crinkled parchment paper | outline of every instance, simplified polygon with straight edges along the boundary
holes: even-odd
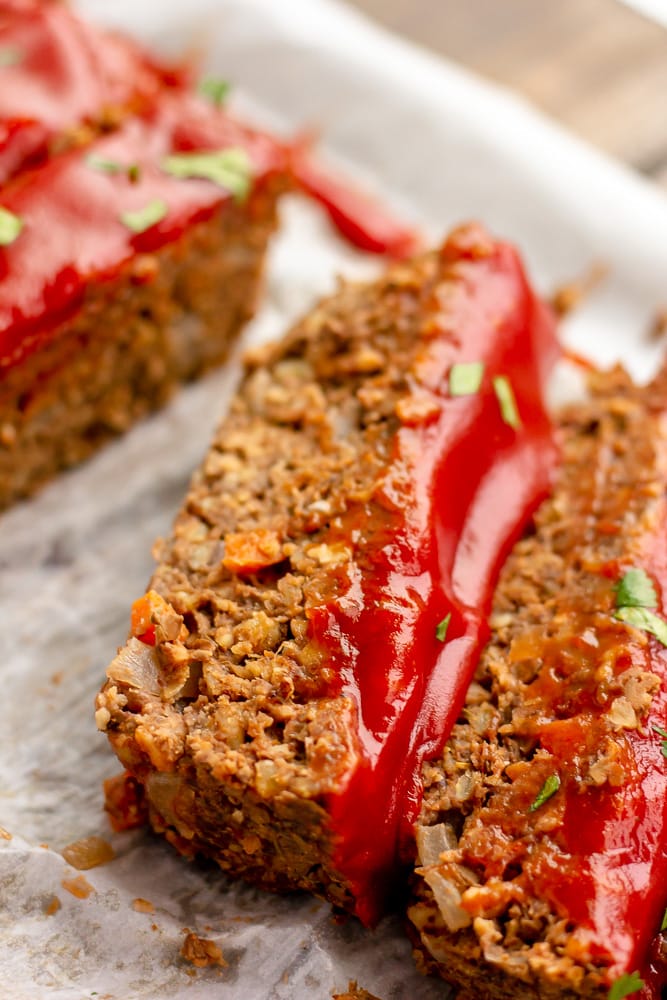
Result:
[[[325,1000],[353,979],[383,999],[434,1000],[448,995],[444,985],[417,976],[399,920],[387,920],[372,934],[354,923],[334,925],[328,907],[307,898],[279,899],[228,882],[212,867],[187,863],[160,841],[142,832],[112,836],[102,809],[101,782],[119,769],[92,720],[92,703],[107,664],[127,632],[129,603],[142,592],[152,568],[152,539],[166,531],[238,374],[233,367],[183,392],[169,408],[30,501],[0,517],[0,666],[3,696],[0,717],[0,823],[11,839],[0,838],[0,1000],[80,1000],[87,997],[270,1000]],[[203,51],[207,68],[237,82],[237,105],[281,129],[318,125],[328,154],[437,237],[454,221],[475,216],[521,245],[537,283],[545,291],[603,261],[610,269],[608,279],[565,326],[568,342],[605,363],[621,356],[641,378],[648,374],[662,350],[647,336],[653,314],[667,303],[667,204],[661,194],[537,116],[521,102],[379,31],[345,8],[317,0],[191,0],[185,3],[81,0],[80,6],[90,17],[124,26],[168,52]],[[249,333],[250,340],[274,335],[315,296],[331,287],[336,273],[366,273],[373,267],[333,237],[317,209],[295,201],[285,209],[286,230],[273,250],[265,308]],[[84,899],[73,895],[61,884],[77,875],[58,853],[71,842],[94,833],[108,838],[116,851],[116,860],[83,874],[93,891]],[[229,966],[195,970],[178,957],[186,928],[218,943]],[[154,914],[133,909],[137,897],[153,904]]]

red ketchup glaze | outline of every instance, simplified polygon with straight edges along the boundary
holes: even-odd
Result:
[[[154,105],[164,87],[184,87],[191,74],[182,67],[159,66],[131,41],[82,23],[60,0],[0,0],[0,184],[23,167],[45,157],[52,138],[87,122],[97,122],[121,111],[142,111]]]
[[[506,554],[549,487],[557,456],[542,396],[546,379],[557,353],[552,316],[533,295],[514,249],[491,241],[481,232],[464,228],[451,236],[441,252],[453,271],[455,293],[440,316],[441,328],[426,345],[419,380],[441,407],[438,417],[423,426],[401,426],[382,487],[366,505],[353,505],[332,529],[334,540],[345,540],[354,552],[350,570],[336,581],[333,598],[310,612],[311,636],[325,649],[339,677],[342,691],[357,706],[360,762],[331,803],[332,833],[338,839],[334,862],[347,879],[356,898],[356,914],[367,924],[380,916],[395,880],[401,837],[408,834],[420,808],[420,763],[438,752],[455,722],[488,631],[486,620],[496,576]],[[453,363],[480,360],[487,366],[479,393],[452,399],[447,378]],[[510,377],[523,424],[516,431],[503,420],[491,379],[500,373]],[[436,626],[448,614],[452,614],[445,643],[436,638]]]
[[[631,779],[619,788],[604,787],[579,794],[569,791],[561,836],[565,846],[574,859],[572,877],[555,884],[554,897],[572,914],[591,929],[593,944],[603,953],[610,952],[616,962],[610,971],[611,978],[638,969],[645,984],[639,995],[646,1000],[659,1000],[667,983],[667,956],[660,948],[659,930],[667,905],[667,761],[661,751],[662,738],[652,726],[667,730],[667,649],[650,635],[647,645],[633,651],[632,659],[643,669],[657,674],[663,683],[652,699],[650,713],[641,730],[624,731],[624,762]],[[656,525],[654,533],[643,539],[642,549],[635,560],[658,585],[660,605],[655,612],[667,618],[667,502],[663,502],[662,520]]]
[[[165,173],[160,165],[164,157],[172,152],[243,147],[251,160],[255,186],[266,180],[274,171],[285,170],[286,152],[275,140],[248,129],[194,97],[186,94],[163,98],[159,109],[148,118],[128,118],[119,130],[94,142],[91,146],[61,154],[34,171],[24,172],[3,188],[0,203],[23,220],[23,231],[13,243],[0,249],[0,371],[18,363],[57,332],[58,324],[72,316],[82,304],[88,284],[111,281],[137,253],[154,251],[178,238],[190,224],[208,218],[231,198],[226,190],[204,179],[179,179]],[[169,209],[166,217],[143,233],[135,234],[120,221],[121,213],[143,209],[154,199],[162,199]],[[111,173],[90,166],[89,155],[139,168],[139,179],[134,183],[125,172]]]
[[[419,233],[390,214],[387,209],[340,178],[335,177],[316,162],[309,151],[301,145],[295,145],[292,155],[292,167],[297,183],[303,191],[321,204],[342,236],[354,246],[367,252],[386,255],[395,259],[405,259],[416,253],[422,246],[423,241]]]

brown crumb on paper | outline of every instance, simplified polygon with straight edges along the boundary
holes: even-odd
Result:
[[[552,295],[551,300],[552,307],[557,316],[562,317],[567,315],[580,305],[602,281],[608,274],[608,266],[599,262],[591,265],[588,270],[578,277],[556,289]]]
[[[188,932],[180,952],[181,957],[199,968],[207,967],[212,965],[227,966],[220,948],[214,941],[198,937],[196,934]]]
[[[86,899],[95,891],[93,886],[88,882],[84,876],[80,875],[71,879],[64,879],[60,882],[63,888],[77,898],[82,899]]]
[[[660,339],[667,334],[667,307],[656,310],[649,332],[649,336],[655,340]]]
[[[11,840],[13,835],[8,831],[2,827],[0,827],[0,839],[7,840],[7,841]]]
[[[74,842],[66,846],[61,852],[64,859],[74,868],[81,871],[90,869],[107,863],[114,859],[115,853],[110,843],[101,837],[97,836],[90,836]]]
[[[133,900],[132,906],[135,911],[147,914],[155,914],[155,906],[148,900],[138,897]]]
[[[342,994],[332,994],[332,1000],[380,1000],[378,998],[366,990],[358,986],[357,981],[350,981],[348,985],[348,991]]]
[[[142,826],[147,823],[147,807],[145,803],[143,789],[133,776],[125,772],[104,781],[105,810],[107,811],[111,825],[114,831],[121,832]]]
[[[59,898],[54,895],[46,905],[44,909],[44,914],[47,916],[51,916],[55,915],[61,907],[61,902]]]

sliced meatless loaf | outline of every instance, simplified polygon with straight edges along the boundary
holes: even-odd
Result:
[[[440,250],[392,268],[375,284],[346,286],[297,325],[285,340],[250,361],[248,373],[191,487],[170,538],[157,546],[158,565],[147,594],[134,605],[131,638],[108,668],[108,681],[98,698],[96,719],[129,773],[133,794],[142,786],[152,825],[184,853],[207,853],[229,872],[271,889],[308,889],[372,922],[395,886],[401,828],[415,818],[420,755],[441,744],[448,701],[456,714],[485,634],[485,617],[493,579],[507,548],[548,486],[555,455],[541,392],[555,354],[552,318],[531,292],[515,251],[472,226],[454,232]],[[115,786],[113,811],[122,798]]]
[[[177,386],[224,359],[235,336],[254,311],[267,241],[274,229],[276,196],[290,183],[287,151],[268,137],[241,125],[222,110],[187,91],[187,75],[158,65],[130,42],[88,28],[61,3],[0,0],[0,319],[0,509],[31,493],[60,470],[77,462],[146,413],[164,403]]]
[[[417,829],[418,860],[409,915],[422,964],[459,988],[467,999],[606,997],[614,981],[620,997],[638,991],[637,977],[645,982],[643,997],[659,998],[666,981],[658,934],[667,901],[667,765],[664,739],[667,726],[666,523],[667,427],[664,374],[654,385],[640,391],[620,372],[596,378],[594,398],[563,415],[562,427],[563,466],[553,496],[538,510],[535,531],[518,543],[504,567],[493,605],[491,640],[481,660],[462,713],[440,757],[423,765],[424,798]]]

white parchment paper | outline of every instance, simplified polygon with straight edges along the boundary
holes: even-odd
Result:
[[[232,367],[183,392],[169,408],[39,495],[0,517],[0,668],[4,698],[0,721],[0,824],[12,837],[0,840],[0,1000],[53,1000],[222,997],[249,1000],[325,1000],[353,979],[385,1000],[443,1000],[445,985],[417,976],[399,920],[387,920],[372,934],[355,924],[335,926],[327,907],[308,898],[279,899],[227,882],[214,868],[185,862],[162,842],[142,832],[113,836],[102,810],[101,781],[119,769],[92,719],[92,703],[107,664],[126,635],[130,602],[142,592],[152,568],[150,548],[155,536],[165,533],[238,375]],[[520,101],[374,28],[352,11],[323,0],[161,0],[160,5],[132,0],[79,0],[82,11],[101,21],[122,25],[166,51],[203,50],[207,68],[237,82],[237,105],[281,129],[318,125],[330,157],[438,238],[455,221],[476,216],[520,244],[538,285],[546,291],[602,261],[611,269],[606,281],[566,325],[566,340],[605,364],[620,356],[638,377],[648,376],[662,349],[647,336],[656,309],[667,305],[667,202],[662,194],[542,119]],[[335,239],[316,207],[295,201],[285,207],[285,232],[273,248],[265,307],[247,335],[250,340],[276,335],[314,296],[332,287],[336,273],[365,274],[375,267]],[[65,845],[91,833],[109,838],[118,856],[109,864],[84,874],[93,891],[86,899],[75,898],[61,884],[76,875],[59,854]],[[219,944],[229,967],[195,970],[178,958],[185,927]],[[154,915],[132,909],[136,897],[151,901]],[[45,913],[55,895],[62,905],[52,916]]]

